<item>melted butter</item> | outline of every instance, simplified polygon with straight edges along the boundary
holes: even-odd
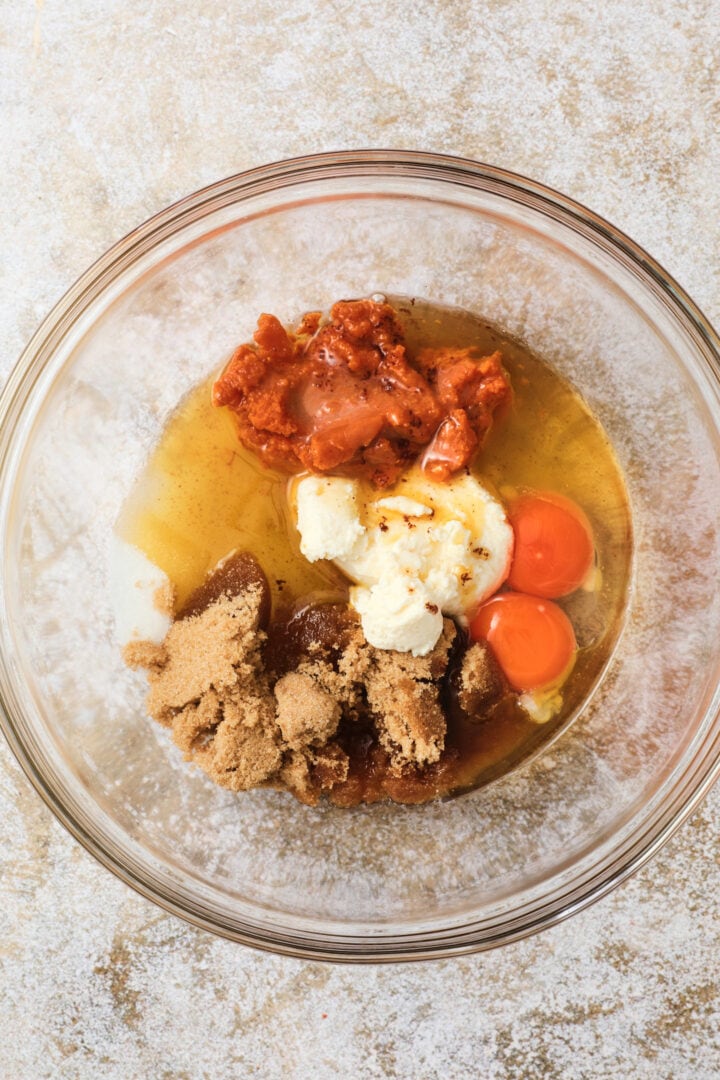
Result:
[[[345,597],[348,591],[342,575],[330,563],[309,564],[300,553],[298,536],[290,517],[286,494],[287,476],[267,468],[239,443],[229,411],[211,405],[212,379],[193,390],[169,421],[139,483],[124,506],[117,525],[118,535],[140,549],[171,578],[180,607],[220,559],[238,547],[256,554],[272,586],[274,605],[308,594],[330,594],[331,598]]]

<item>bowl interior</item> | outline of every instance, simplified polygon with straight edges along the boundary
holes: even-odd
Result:
[[[77,825],[132,879],[191,916],[228,934],[250,931],[259,940],[332,940],[381,954],[384,945],[474,926],[480,937],[601,876],[668,802],[711,728],[720,646],[719,556],[720,488],[717,388],[692,334],[661,289],[592,228],[494,185],[456,188],[436,178],[401,184],[390,176],[329,182],[308,181],[279,192],[239,193],[177,217],[172,227],[127,257],[85,301],[36,374],[10,444],[4,482],[3,638],[8,712],[34,766]],[[219,366],[235,344],[249,336],[260,310],[286,317],[376,291],[415,295],[470,309],[526,341],[574,383],[604,426],[627,478],[637,545],[626,624],[608,671],[577,720],[538,759],[484,789],[448,802],[419,807],[375,806],[351,810],[303,807],[277,792],[230,795],[184,763],[165,732],[145,718],[145,678],[124,668],[114,637],[108,582],[109,543],[116,514],[171,411],[187,391]]]

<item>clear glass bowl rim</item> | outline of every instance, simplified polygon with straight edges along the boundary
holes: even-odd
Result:
[[[157,213],[116,243],[81,275],[47,315],[23,351],[0,395],[0,481],[5,471],[25,405],[37,381],[61,341],[92,302],[137,259],[187,225],[224,206],[309,182],[367,177],[430,180],[495,192],[532,207],[589,236],[631,269],[656,293],[661,294],[702,355],[712,379],[720,387],[720,338],[695,303],[658,262],[618,229],[583,205],[542,184],[513,172],[470,159],[418,151],[362,149],[307,155],[261,166],[210,184]],[[351,962],[418,960],[480,951],[526,937],[557,923],[598,900],[643,866],[668,840],[704,798],[720,772],[720,729],[717,691],[707,716],[707,735],[672,788],[669,798],[655,808],[640,834],[632,833],[594,873],[567,881],[546,896],[512,912],[512,918],[492,924],[477,921],[437,931],[359,938],[351,935],[298,932],[281,926],[272,932],[243,920],[221,921],[179,892],[159,885],[93,834],[92,824],[84,822],[65,805],[50,776],[39,767],[2,685],[9,674],[4,657],[0,657],[0,726],[20,766],[49,809],[89,853],[132,888],[167,911],[203,929],[252,946],[302,958]]]

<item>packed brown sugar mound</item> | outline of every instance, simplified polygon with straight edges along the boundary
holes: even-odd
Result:
[[[424,801],[437,793],[430,783],[425,791],[417,781],[440,760],[445,745],[446,719],[440,696],[456,634],[454,623],[446,619],[443,634],[432,653],[424,657],[375,649],[366,642],[354,614],[344,605],[325,605],[306,612],[286,623],[263,629],[267,616],[267,597],[259,580],[248,573],[248,556],[238,574],[238,559],[227,564],[221,581],[217,577],[196,594],[177,617],[160,647],[138,642],[126,648],[127,663],[147,669],[149,681],[148,709],[152,717],[168,728],[187,759],[197,763],[217,784],[238,791],[264,786],[290,791],[303,802],[315,804],[324,793],[341,806],[390,796],[400,801]],[[460,677],[477,684],[485,695],[495,676],[493,668],[478,662],[477,650]]]
[[[188,758],[199,764],[216,782],[239,791],[259,785],[280,768],[282,752],[275,719],[274,700],[262,668],[258,625],[262,593],[255,587],[235,596],[221,596],[200,614],[175,621],[155,655],[139,655],[135,645],[125,650],[128,662],[148,667],[149,677],[148,711],[152,717],[171,729],[176,742]]]

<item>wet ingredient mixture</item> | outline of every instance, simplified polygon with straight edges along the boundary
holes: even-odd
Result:
[[[117,525],[120,539],[175,589],[175,607],[153,642],[137,630],[125,650],[129,662],[149,670],[151,715],[171,728],[180,747],[219,783],[238,790],[256,786],[281,787],[312,804],[323,796],[342,806],[386,798],[416,803],[485,783],[526,756],[564,723],[592,687],[613,645],[621,618],[630,554],[630,522],[622,477],[602,431],[578,396],[548,365],[466,312],[401,299],[392,304],[358,300],[335,305],[328,320],[311,312],[293,335],[271,316],[261,316],[254,342],[240,347],[212,388],[200,387],[177,412]]]

